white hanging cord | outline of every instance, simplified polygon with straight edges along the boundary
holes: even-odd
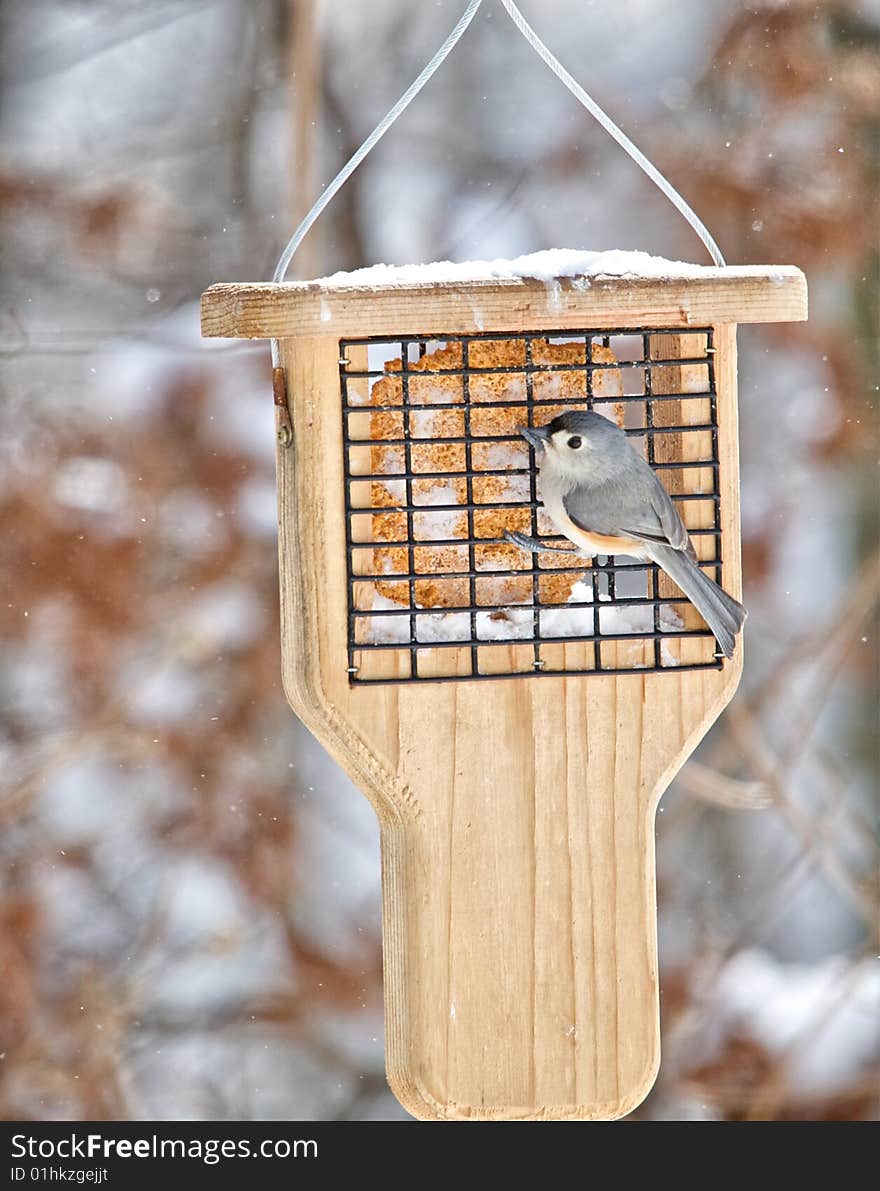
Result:
[[[716,242],[700,219],[680,194],[567,71],[526,21],[513,0],[500,0],[513,22],[526,40],[545,63],[578,100],[648,176],[683,216],[700,238],[716,266],[724,267],[725,260]]]
[[[300,223],[281,255],[272,278],[275,283],[283,282],[294,255],[316,220],[369,153],[428,82],[463,36],[481,6],[482,0],[470,0],[467,8],[438,51],[407,90],[389,111],[333,180]],[[566,70],[523,17],[513,0],[501,0],[502,5],[524,38],[567,88],[658,187],[696,232],[717,266],[725,266],[724,258],[714,239],[700,219],[679,193]],[[272,366],[280,367],[280,351],[277,339],[271,339]]]
[[[470,0],[466,10],[437,52],[407,90],[389,111],[337,175],[315,203],[299,225],[279,258],[272,279],[275,283],[283,282],[293,256],[317,219],[369,153],[435,73],[460,40],[472,21],[481,5],[482,0]],[[277,368],[280,363],[280,352],[277,339],[272,339],[271,343],[272,365]]]

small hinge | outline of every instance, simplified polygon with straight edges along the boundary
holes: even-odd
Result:
[[[278,412],[278,421],[277,436],[279,444],[284,447],[289,447],[293,440],[293,431],[289,408],[285,371],[283,367],[275,367],[272,371],[273,397],[275,406]]]

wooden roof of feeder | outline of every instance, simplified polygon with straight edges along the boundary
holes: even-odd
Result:
[[[481,329],[479,323],[497,330],[506,323],[528,328],[532,315],[544,321],[549,311],[558,313],[558,329],[611,320],[618,327],[654,325],[673,326],[801,321],[807,317],[807,291],[805,275],[793,266],[760,265],[713,267],[664,260],[641,253],[583,253],[553,249],[508,262],[468,262],[399,267],[379,266],[308,282],[218,284],[209,288],[202,297],[202,334],[209,337],[278,338],[326,334],[367,336],[388,333],[417,335],[438,327],[452,334]],[[418,300],[430,294],[432,327],[425,327],[425,313]]]

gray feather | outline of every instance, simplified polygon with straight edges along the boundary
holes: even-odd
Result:
[[[684,550],[693,555],[693,549],[685,526],[668,492],[653,473],[654,484],[652,494],[652,500],[653,506],[659,518],[667,540],[672,547],[678,550]]]
[[[686,554],[669,546],[651,544],[645,549],[649,556],[669,575],[696,608],[714,634],[725,655],[729,658],[733,655],[735,638],[741,629],[747,614],[746,609],[703,573],[692,559]]]
[[[624,438],[616,457],[617,467],[612,475],[588,475],[563,496],[565,511],[582,530],[604,535],[627,536],[650,541],[666,542],[679,550],[687,550],[690,544],[687,531],[671,498],[648,464],[635,453]]]
[[[549,455],[542,466],[542,480],[556,484],[566,513],[580,529],[602,535],[634,538],[643,543],[644,554],[664,569],[701,614],[728,658],[733,654],[736,637],[746,619],[746,610],[699,569],[691,541],[673,500],[645,459],[632,448],[624,431],[596,412],[573,411],[560,415],[551,425],[551,431],[563,430],[584,436],[583,448],[574,462]]]

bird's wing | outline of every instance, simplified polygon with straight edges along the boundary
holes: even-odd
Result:
[[[563,497],[564,509],[573,522],[584,531],[609,536],[629,537],[644,541],[667,544],[678,550],[689,550],[690,543],[687,531],[668,493],[647,465],[637,476],[629,475],[617,480],[610,480],[600,484],[579,485]]]
[[[652,472],[654,483],[652,493],[652,506],[660,522],[666,541],[676,549],[691,551],[691,545],[689,535],[674,503],[666,489]]]

